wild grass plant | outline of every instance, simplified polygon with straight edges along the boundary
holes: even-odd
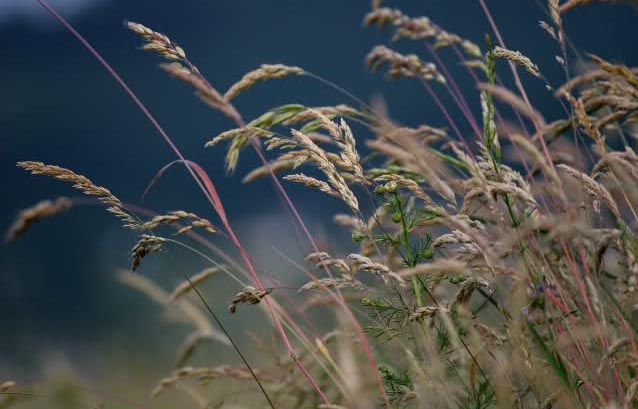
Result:
[[[217,90],[172,39],[141,24],[129,22],[127,27],[141,39],[144,49],[160,56],[162,70],[194,91],[203,102],[235,124],[205,145],[212,149],[226,149],[226,169],[232,173],[246,150],[253,150],[263,164],[246,175],[244,182],[270,177],[312,251],[298,269],[308,280],[299,290],[302,302],[286,296],[286,290],[270,286],[235,232],[212,179],[200,165],[187,159],[125,82],[71,26],[42,0],[38,0],[86,46],[129,94],[177,155],[177,160],[167,166],[184,166],[212,207],[209,215],[197,215],[186,210],[156,212],[130,205],[86,177],[62,167],[27,161],[17,164],[26,171],[71,183],[75,189],[98,200],[137,237],[131,246],[129,270],[120,272],[118,278],[192,324],[192,332],[178,349],[175,372],[162,375],[151,395],[157,400],[174,388],[188,396],[181,407],[237,407],[242,400],[209,397],[206,385],[224,377],[253,388],[252,407],[295,408],[629,408],[638,406],[638,319],[638,276],[637,209],[638,157],[634,150],[638,133],[638,70],[591,55],[581,55],[573,49],[561,21],[571,9],[597,1],[549,0],[541,27],[556,43],[565,77],[555,86],[525,53],[508,49],[484,0],[478,0],[493,32],[484,39],[470,41],[440,27],[426,17],[410,17],[375,0],[363,23],[389,31],[393,39],[424,44],[424,55],[403,54],[386,46],[373,47],[367,58],[368,67],[418,83],[440,108],[440,118],[423,118],[428,124],[410,128],[396,123],[378,106],[371,106],[304,68],[268,63],[248,73],[226,91]],[[247,121],[232,101],[259,83],[300,75],[341,90],[348,104],[311,107],[298,102],[272,108]],[[206,280],[235,280],[242,289],[228,296],[229,312],[268,319],[278,337],[254,340],[272,360],[258,368],[250,364],[220,318],[197,287]],[[288,183],[301,184],[343,204],[343,212],[330,221],[343,226],[359,250],[328,253],[314,240],[286,190]],[[174,289],[162,288],[144,273],[144,259],[178,246],[210,261],[207,270],[191,273]],[[43,201],[21,212],[7,237],[16,240],[35,222],[74,207],[73,197]],[[191,366],[192,355],[203,341],[231,345],[244,364],[207,367]],[[562,103],[564,118],[548,122],[541,107],[532,106],[521,78],[530,74]],[[446,66],[461,63],[477,88],[462,91]],[[0,383],[5,406],[26,392],[13,382]],[[317,310],[333,318],[328,331],[308,312]],[[451,110],[458,110],[472,132],[462,133]],[[225,254],[214,243],[229,240],[235,252]],[[357,137],[351,124],[364,127],[374,138]],[[569,62],[584,62],[589,69],[576,75]],[[439,94],[449,94],[455,106],[444,106]],[[512,75],[514,86],[508,89],[500,78]],[[151,184],[160,183],[164,168]]]

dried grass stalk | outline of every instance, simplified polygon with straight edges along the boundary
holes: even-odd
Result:
[[[482,288],[488,290],[488,293],[491,293],[491,288],[489,283],[485,279],[478,277],[472,277],[465,280],[457,292],[453,301],[452,307],[459,305],[466,305],[469,301],[473,292],[477,289]]]
[[[144,50],[154,51],[157,52],[166,59],[174,61],[182,61],[186,56],[184,50],[175,44],[165,35],[155,31],[139,23],[131,22],[126,22],[126,24],[129,29],[143,38],[146,42],[143,47]]]
[[[348,259],[352,261],[352,266],[357,269],[373,273],[383,280],[386,283],[393,282],[401,286],[405,285],[405,282],[402,277],[395,273],[387,266],[381,263],[373,261],[369,258],[359,254],[349,254]]]
[[[213,108],[220,111],[230,118],[235,120],[239,120],[239,115],[235,109],[228,102],[216,89],[210,86],[200,75],[193,72],[188,68],[179,63],[172,63],[168,64],[161,64],[160,67],[171,76],[183,82],[192,87],[200,98],[204,102]]]
[[[231,86],[224,96],[226,100],[230,100],[234,98],[242,92],[250,88],[257,83],[274,79],[279,79],[291,75],[302,75],[306,73],[302,68],[293,66],[288,66],[281,64],[263,64],[257,69],[249,72],[242,77],[241,80]]]
[[[404,279],[416,276],[430,276],[439,277],[448,274],[463,274],[467,267],[466,263],[452,258],[438,260],[431,263],[419,264],[413,268],[408,268],[398,271],[397,274]]]
[[[28,208],[24,209],[19,213],[14,222],[8,229],[6,237],[7,242],[11,242],[15,240],[23,234],[34,224],[47,217],[51,217],[64,212],[71,208],[72,204],[71,200],[65,197],[59,197],[54,200],[43,200]]]
[[[205,144],[205,147],[211,147],[215,146],[221,142],[229,140],[233,140],[239,137],[269,137],[273,135],[273,133],[267,130],[261,128],[250,126],[246,126],[239,128],[233,129],[223,132]]]
[[[335,197],[341,197],[339,193],[332,188],[328,183],[306,175],[304,174],[293,174],[284,176],[283,179],[289,181],[302,184],[305,186],[315,188],[323,192]]]
[[[144,223],[140,226],[140,230],[153,230],[163,225],[168,225],[184,221],[190,223],[190,225],[179,229],[177,233],[180,234],[184,233],[190,230],[190,228],[201,228],[210,233],[215,233],[215,230],[212,225],[211,222],[206,219],[200,217],[193,213],[186,212],[181,210],[173,211],[168,214],[155,216],[151,220]]]
[[[368,55],[366,60],[369,67],[373,70],[379,70],[388,64],[390,67],[388,72],[391,78],[395,79],[399,77],[404,77],[421,79],[426,80],[433,80],[442,83],[446,82],[445,78],[438,71],[434,64],[421,61],[416,54],[404,55],[392,50],[385,46],[375,46]]]
[[[337,169],[333,163],[328,158],[326,152],[317,145],[306,135],[296,130],[291,130],[295,143],[304,148],[308,155],[324,174],[327,178],[331,188],[338,193],[339,197],[354,211],[358,211],[359,207],[358,200],[346,182],[342,174]]]
[[[418,308],[412,313],[408,316],[409,321],[417,321],[421,320],[426,317],[431,317],[435,316],[437,312],[443,308],[438,306],[427,306]]]
[[[207,385],[210,381],[222,378],[246,381],[254,379],[249,369],[243,366],[221,365],[219,366],[205,368],[187,367],[180,368],[174,371],[172,376],[162,379],[151,394],[151,397],[157,397],[171,387],[175,386],[179,381],[189,378],[195,378],[203,385]],[[263,382],[275,382],[277,379],[269,375],[264,371],[257,369],[253,369],[255,375]]]
[[[463,51],[470,57],[479,59],[482,55],[480,48],[474,43],[455,34],[449,33],[433,23],[428,17],[411,17],[407,16],[397,9],[383,8],[373,8],[373,10],[364,17],[364,25],[375,25],[380,28],[390,25],[394,27],[395,31],[392,40],[397,41],[403,38],[415,40],[432,40],[436,49],[443,47],[455,46],[459,43]]]
[[[506,49],[496,46],[494,49],[494,56],[497,58],[502,58],[507,60],[513,63],[523,67],[529,73],[533,75],[538,77],[540,76],[540,72],[537,65],[533,63],[530,59],[518,51],[514,51]]]
[[[176,356],[176,362],[175,366],[178,368],[185,366],[187,362],[191,359],[197,348],[202,344],[207,342],[211,342],[217,340],[213,333],[209,332],[196,331],[186,338],[180,347],[178,348]]]
[[[193,276],[188,280],[181,282],[173,291],[170,295],[169,298],[170,301],[174,301],[189,293],[192,289],[205,281],[210,277],[215,274],[219,272],[221,268],[217,267],[211,267],[205,269],[199,273]]]
[[[323,289],[329,288],[344,289],[352,289],[357,291],[361,291],[366,289],[365,285],[359,281],[350,276],[346,275],[342,275],[341,277],[337,278],[329,278],[329,277],[317,279],[312,280],[300,287],[299,291],[307,291]]]
[[[334,258],[327,253],[324,252],[310,253],[305,259],[306,262],[311,262],[315,263],[315,268],[334,267],[344,275],[353,275],[354,273],[353,269],[345,260],[338,258]]]
[[[132,271],[136,271],[140,264],[142,259],[149,254],[161,251],[166,240],[161,237],[150,235],[144,234],[139,236],[140,237],[137,243],[133,247],[130,253],[131,263],[131,267]]]
[[[305,109],[282,122],[287,126],[307,122],[317,118],[317,112],[318,112],[329,118],[338,117],[346,117],[353,118],[362,116],[363,114],[353,107],[343,104],[332,106],[322,106]]]
[[[107,210],[123,221],[126,227],[135,228],[139,228],[139,222],[130,214],[125,210],[122,202],[106,188],[94,184],[91,180],[68,169],[53,165],[46,165],[41,162],[24,161],[17,163],[17,166],[29,171],[35,175],[43,175],[67,182],[72,183],[74,188],[87,195],[97,196],[98,200],[108,206]]]
[[[229,306],[229,311],[234,314],[238,305],[244,303],[248,303],[254,305],[260,303],[263,298],[269,294],[274,290],[271,288],[260,290],[262,289],[257,289],[251,286],[247,286],[241,291],[236,294],[231,301],[231,303]]]
[[[230,345],[228,338],[212,326],[207,316],[196,306],[185,298],[181,298],[171,302],[169,298],[169,294],[162,288],[151,280],[144,276],[128,271],[118,271],[118,277],[119,281],[128,286],[146,295],[149,299],[166,308],[171,315],[193,325],[196,333],[203,334],[210,334],[216,341],[220,342],[224,345]]]
[[[607,206],[618,222],[622,221],[621,215],[616,202],[606,188],[589,176],[579,171],[564,164],[559,164],[558,167],[565,172],[579,181],[580,181],[583,187],[588,194],[593,197],[600,200]]]

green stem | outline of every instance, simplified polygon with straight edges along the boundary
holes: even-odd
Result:
[[[400,197],[398,193],[394,192],[393,195],[396,201],[400,216],[402,231],[402,238],[404,250],[405,252],[406,264],[411,268],[415,267],[414,263],[411,252],[412,253],[409,241],[409,233],[407,225],[405,213],[403,209],[403,205],[401,201]],[[423,305],[421,290],[421,286],[419,282],[414,275],[411,279],[418,307],[422,307]]]

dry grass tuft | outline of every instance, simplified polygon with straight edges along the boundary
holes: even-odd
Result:
[[[212,108],[232,119],[234,128],[219,134],[205,146],[227,142],[226,169],[233,171],[245,146],[266,147],[264,162],[244,178],[247,182],[273,173],[339,199],[346,207],[333,220],[350,234],[351,244],[339,240],[315,241],[302,221],[299,228],[311,240],[306,261],[318,270],[317,276],[299,266],[308,277],[302,285],[298,276],[267,274],[277,285],[277,295],[261,284],[262,275],[252,269],[252,256],[234,234],[214,187],[207,188],[227,235],[199,235],[216,231],[211,222],[187,211],[162,212],[146,221],[139,220],[108,190],[67,169],[38,162],[19,162],[23,169],[68,182],[82,192],[95,197],[140,236],[131,251],[132,270],[136,270],[144,257],[176,243],[211,261],[211,266],[167,291],[148,277],[123,271],[118,278],[167,309],[165,317],[192,326],[177,349],[176,370],[157,385],[153,397],[174,388],[202,407],[221,407],[226,402],[212,400],[201,386],[215,379],[254,380],[272,408],[513,408],[629,408],[638,405],[636,307],[638,303],[638,190],[638,156],[634,147],[638,134],[638,70],[594,55],[588,56],[592,69],[572,77],[562,13],[595,0],[548,0],[549,18],[540,25],[558,43],[566,80],[554,93],[564,108],[564,116],[546,124],[544,106],[534,107],[516,73],[516,92],[500,83],[499,57],[546,82],[531,81],[530,88],[548,84],[537,66],[521,52],[496,47],[483,54],[475,44],[443,29],[427,17],[410,17],[375,0],[363,23],[393,29],[393,40],[417,41],[418,51],[424,47],[438,65],[426,62],[417,54],[404,55],[385,46],[376,46],[366,58],[370,69],[388,68],[389,76],[416,78],[440,108],[446,128],[424,124],[407,127],[392,121],[382,103],[354,108],[343,104],[313,107],[300,104],[281,104],[247,122],[229,101],[262,81],[296,75],[328,83],[296,66],[264,65],[246,75],[222,95],[186,57],[186,53],[166,36],[134,22],[127,26],[144,39],[144,47],[169,61],[162,69],[190,86]],[[263,369],[253,370],[237,345],[215,329],[225,321],[207,304],[208,317],[188,292],[195,289],[203,302],[205,293],[196,287],[222,270],[243,286],[228,305],[231,314],[242,304],[266,304],[253,312],[271,319],[287,351],[283,355],[280,341],[254,336]],[[234,347],[246,366],[188,367],[202,344],[215,340]],[[42,218],[57,214],[71,207],[67,198],[38,203],[20,214],[6,237],[13,240]],[[440,48],[448,46],[453,62],[466,68],[479,89],[460,90],[448,68]],[[246,272],[211,241],[229,238],[251,272]],[[168,226],[196,241],[195,246],[154,235],[153,231]],[[472,129],[472,138],[457,124],[448,104],[454,103]],[[442,89],[450,94],[452,101],[438,98]],[[0,383],[0,393],[14,386],[10,383]],[[216,256],[223,257],[228,267],[217,265]],[[482,109],[477,119],[470,101]],[[512,112],[521,126],[510,125]],[[525,129],[528,122],[534,124],[534,134]],[[200,180],[210,184],[201,170]],[[293,297],[284,294],[299,289]]]

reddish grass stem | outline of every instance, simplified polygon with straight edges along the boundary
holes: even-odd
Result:
[[[213,197],[212,194],[216,194],[211,181],[201,167],[186,159],[155,118],[132,90],[122,78],[85,38],[63,17],[43,0],[35,0],[79,40],[121,86],[160,134],[179,159],[184,162],[186,168],[217,212],[227,229],[233,243],[237,248],[247,267],[262,289],[261,283],[248,258],[246,253],[226,219],[224,210],[218,196]],[[293,360],[326,404],[330,402],[312,376],[298,359]],[[277,316],[271,308],[273,320],[291,356],[295,357],[294,351]],[[210,184],[204,188],[203,181],[197,177],[205,176]],[[193,169],[193,165],[197,166],[197,176]],[[267,299],[267,305],[271,306]]]

